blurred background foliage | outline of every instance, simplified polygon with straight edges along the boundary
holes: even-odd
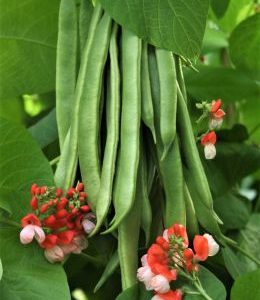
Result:
[[[260,241],[259,233],[260,221],[260,155],[259,151],[260,139],[260,2],[251,0],[212,0],[200,57],[192,62],[194,68],[184,67],[184,73],[192,118],[196,119],[199,113],[194,106],[196,102],[221,98],[227,114],[222,129],[218,133],[217,158],[212,161],[204,161],[204,166],[208,176],[215,203],[215,209],[224,222],[223,231],[237,240],[240,244],[249,249],[260,259],[259,253]],[[30,0],[22,1],[17,7],[17,0],[0,0],[0,8],[9,7],[0,10],[0,117],[25,126],[50,161],[59,155],[59,150],[55,110],[55,64],[59,0],[41,1]],[[102,291],[93,294],[93,290],[116,246],[114,237],[98,237],[90,240],[89,255],[72,256],[65,265],[74,299],[104,299],[104,295],[110,295],[105,299],[114,299],[120,288],[119,272],[115,272],[105,284]],[[223,253],[209,260],[208,267],[230,286],[236,277],[248,271],[253,271],[257,267],[251,262],[227,248]],[[194,131],[199,134],[204,128],[194,126]],[[87,279],[85,274],[91,274]],[[225,262],[226,268],[222,268]]]

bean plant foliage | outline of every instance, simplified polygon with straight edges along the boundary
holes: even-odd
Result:
[[[260,245],[260,158],[259,87],[260,3],[255,0],[236,1],[182,0],[56,0],[48,1],[26,0],[0,0],[0,265],[0,298],[4,300],[46,299],[55,300],[73,299],[78,300],[166,300],[223,300],[259,299],[260,263],[259,249]]]

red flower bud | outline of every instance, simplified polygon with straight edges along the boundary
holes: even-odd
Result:
[[[220,108],[222,103],[221,104],[221,99],[217,99],[215,102],[213,99],[211,107],[211,111],[212,113],[216,113]]]
[[[84,189],[84,185],[81,181],[77,186],[76,190],[79,192],[83,191]]]
[[[44,203],[41,207],[40,209],[40,213],[45,213],[47,210],[49,206],[48,203]]]
[[[46,186],[44,186],[40,188],[40,192],[42,195],[46,193],[47,189]]]
[[[84,205],[80,207],[80,210],[85,213],[89,212],[90,211],[90,207],[88,205]]]
[[[57,244],[57,235],[53,234],[48,234],[45,239],[44,242],[43,241],[40,245],[42,248],[49,249],[53,247]]]
[[[212,131],[202,136],[201,140],[201,144],[204,146],[208,144],[213,144],[213,145],[215,144],[217,139],[216,134],[214,131]]]
[[[206,237],[198,235],[197,234],[194,238],[193,243],[194,248],[196,255],[195,254],[195,259],[202,261],[204,261],[207,259],[209,252],[209,250],[208,241]]]
[[[32,197],[31,201],[30,202],[31,207],[34,211],[35,210],[38,208],[38,201],[36,197]]]
[[[68,199],[66,198],[61,198],[59,202],[58,202],[56,206],[58,210],[64,209],[68,203]]]
[[[57,197],[61,197],[63,192],[61,188],[57,188],[56,191],[56,195]]]
[[[48,201],[48,205],[51,206],[54,204],[53,200],[51,199]]]
[[[74,229],[75,227],[75,223],[73,222],[69,222],[68,220],[67,224],[66,224],[68,229]]]
[[[28,225],[35,225],[41,227],[41,223],[37,216],[36,215],[31,213],[31,214],[26,215],[26,216],[21,219],[21,226],[24,227]]]
[[[73,188],[70,188],[67,193],[68,198],[69,197],[73,197],[73,194],[77,191]]]
[[[79,196],[85,199],[87,198],[87,193],[85,192],[81,192],[80,191]]]
[[[72,214],[75,215],[78,213],[78,209],[77,208],[73,208],[72,210]]]
[[[53,200],[53,204],[56,205],[57,205],[58,201],[57,197],[56,199]]]
[[[72,240],[74,236],[74,231],[70,230],[66,230],[68,231],[59,232],[57,235],[58,239],[57,243],[63,245],[71,243]]]
[[[56,214],[56,218],[58,218],[58,219],[67,217],[68,213],[65,209],[63,209],[59,210]]]
[[[35,195],[37,186],[36,182],[35,184],[34,182],[31,186],[30,193],[31,191],[31,195]]]
[[[194,254],[191,248],[186,248],[183,253],[183,255],[186,261],[192,261],[194,256]]]
[[[45,219],[44,220],[44,224],[47,226],[52,228],[53,227],[56,225],[56,219],[54,215],[51,215]]]
[[[41,193],[41,188],[39,187],[38,186],[35,190],[35,194],[40,195]]]

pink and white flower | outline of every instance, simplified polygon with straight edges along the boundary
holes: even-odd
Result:
[[[219,100],[213,100],[211,104],[210,116],[209,127],[210,130],[217,129],[219,129],[221,126],[223,122],[223,117],[225,116],[225,112],[221,109],[221,105],[222,105],[221,99],[217,99]]]
[[[207,239],[208,243],[208,254],[209,256],[213,256],[217,254],[219,250],[219,246],[217,242],[216,242],[212,236],[212,235],[206,233],[202,236],[205,237]]]
[[[211,159],[215,158],[216,154],[216,150],[215,145],[217,139],[216,134],[214,131],[212,131],[202,136],[201,140],[201,144],[204,146],[204,150],[205,158],[207,159]]]
[[[162,275],[157,275],[152,278],[150,283],[153,290],[154,290],[159,293],[163,294],[168,292],[170,289],[170,287],[168,279]]]
[[[49,249],[46,249],[44,252],[45,258],[51,263],[60,262],[64,260],[64,253],[61,247],[57,246],[55,246]]]
[[[33,238],[35,238],[36,239],[38,243],[42,243],[45,239],[45,234],[42,228],[36,225],[27,225],[21,230],[20,235],[20,240],[22,244],[28,244],[32,242]]]
[[[138,280],[144,283],[147,290],[152,290],[154,289],[151,284],[151,280],[155,277],[155,275],[151,270],[151,268],[147,265],[148,266],[140,267],[137,271],[137,276]]]

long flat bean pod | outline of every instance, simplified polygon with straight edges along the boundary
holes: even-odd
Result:
[[[141,69],[141,93],[142,97],[141,102],[141,106],[142,112],[141,110],[142,119],[145,124],[151,131],[155,142],[156,142],[156,138],[154,124],[154,116],[152,99],[150,81],[149,75],[148,56],[148,47],[146,42],[142,42],[142,48]]]
[[[100,187],[100,162],[98,142],[100,123],[99,118],[100,114],[99,111],[101,95],[101,91],[103,71],[107,57],[109,44],[111,33],[111,27],[112,21],[109,15],[105,12],[97,27],[95,37],[91,48],[89,54],[83,88],[82,99],[80,104],[79,119],[79,136],[78,141],[79,159],[82,178],[87,187],[88,191],[90,205],[95,209],[97,193]]]
[[[213,202],[207,179],[200,159],[195,140],[193,133],[192,127],[188,111],[185,101],[180,90],[179,86],[177,87],[178,95],[178,129],[180,134],[181,146],[182,152],[191,175],[195,185],[196,185],[198,190],[198,194],[200,195],[201,201],[207,208],[213,210]]]
[[[122,33],[122,66],[123,70],[122,79],[123,83],[122,100],[122,106],[120,142],[120,150],[118,168],[115,184],[113,200],[116,214],[113,220],[113,225],[105,232],[110,232],[116,228],[120,222],[124,219],[131,209],[133,205],[135,196],[137,174],[139,159],[140,120],[141,118],[141,94],[140,79],[141,57],[141,40],[131,32],[123,28]]]
[[[117,36],[117,26],[115,23],[114,26],[111,37],[109,50],[110,54],[110,73],[108,87],[108,96],[106,100],[107,118],[106,116],[107,124],[107,135],[103,163],[102,167],[100,189],[97,196],[96,213],[97,219],[97,223],[95,229],[92,233],[93,235],[97,232],[104,220],[107,214],[111,202],[113,181],[114,181],[114,176],[119,136],[119,127],[120,105],[120,78],[118,61]]]
[[[71,116],[73,108],[73,103],[75,95],[77,60],[77,12],[75,0],[61,0],[59,14],[59,24],[57,48],[56,75],[56,108],[57,122],[60,146],[60,149],[62,149],[65,139],[71,124]]]
[[[89,54],[95,34],[97,25],[100,18],[102,14],[102,9],[98,2],[94,10],[89,29],[88,39],[85,46],[79,71],[76,87],[75,96],[75,100],[73,104],[73,108],[71,113],[72,117],[71,122],[71,126],[66,136],[64,146],[61,152],[61,157],[57,168],[55,174],[55,181],[56,185],[65,189],[69,188],[73,184],[75,176],[78,159],[78,129],[79,125],[78,118],[80,101],[84,95],[84,87],[86,74],[87,64],[89,58]]]
[[[175,67],[175,63],[173,55],[171,52],[163,49],[156,48],[155,52],[156,54],[157,64],[159,77],[160,89],[160,133],[163,146],[163,151],[161,159],[163,160],[172,144],[176,134],[176,121],[177,99],[176,72]]]
[[[93,12],[93,8],[92,1],[88,0],[80,0],[79,19],[79,37],[80,55],[84,54],[83,53],[84,47],[86,43],[88,35],[91,17],[91,16]]]
[[[165,213],[165,226],[170,227],[174,223],[178,223],[186,225],[186,214],[184,194],[184,185],[183,176],[182,165],[179,148],[179,142],[176,137],[163,161],[159,161],[160,174],[162,181],[165,193],[166,202]]]
[[[136,272],[138,265],[138,247],[140,224],[140,216],[141,204],[140,200],[141,194],[140,172],[139,171],[135,198],[134,203],[131,210],[124,220],[119,224],[118,229],[118,250],[120,266],[121,270],[122,286],[123,290],[127,289],[136,283]]]
[[[186,183],[184,183],[184,193],[186,212],[186,218],[187,222],[188,234],[192,237],[193,237],[197,234],[199,234],[199,228],[195,210],[193,202],[189,191]]]

